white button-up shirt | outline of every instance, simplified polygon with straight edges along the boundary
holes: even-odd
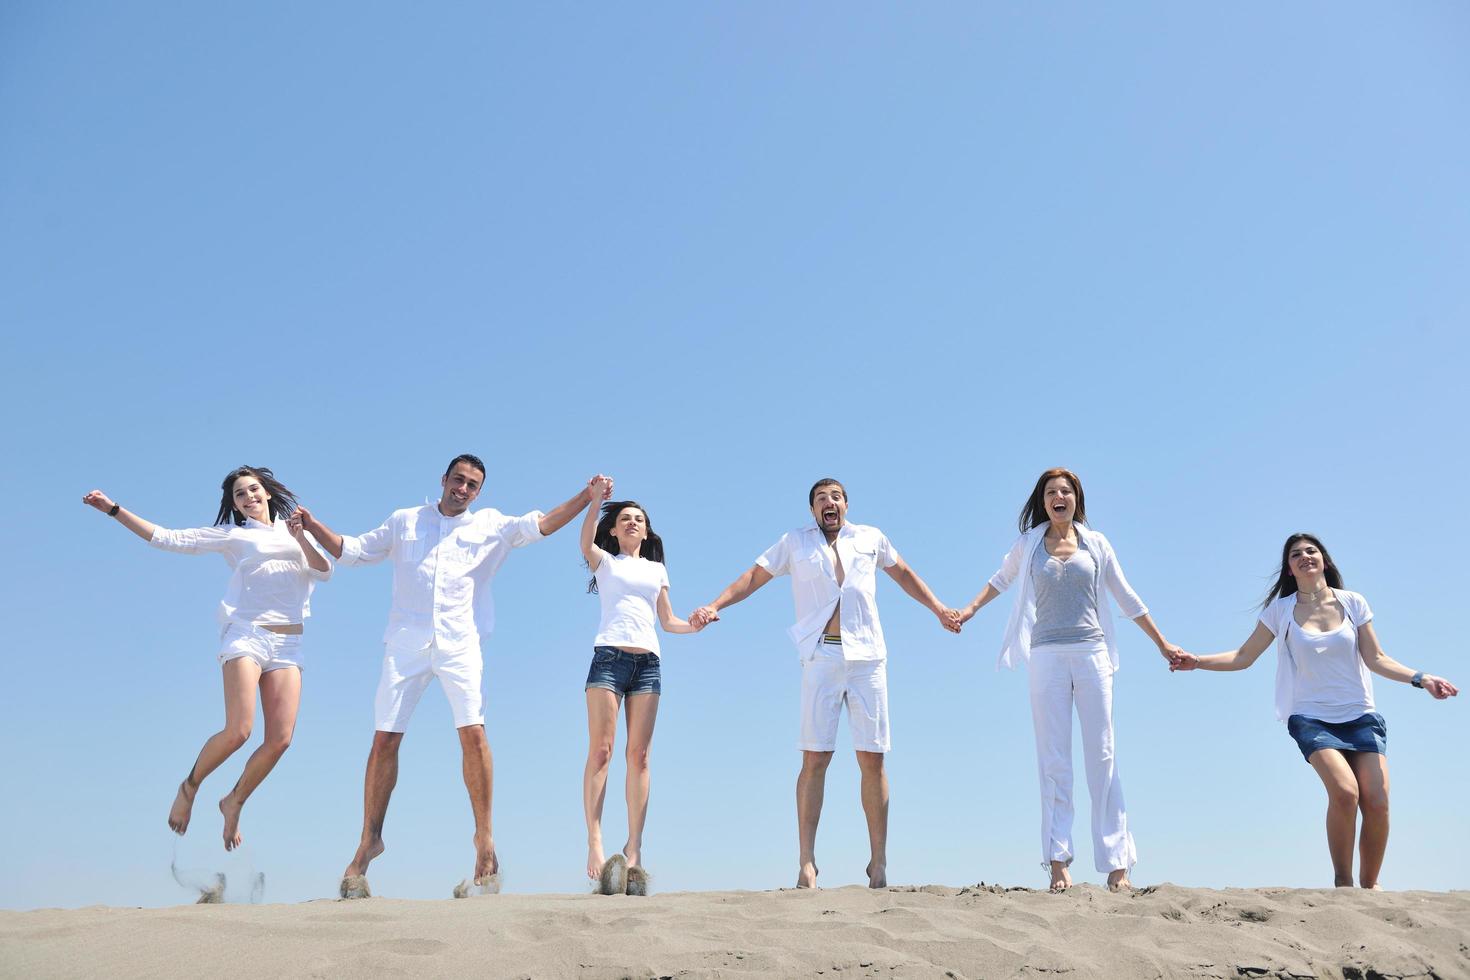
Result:
[[[221,623],[279,625],[300,624],[310,615],[309,598],[315,582],[330,579],[331,565],[323,572],[310,568],[301,547],[290,534],[283,519],[267,525],[248,517],[243,527],[231,524],[180,530],[155,527],[149,543],[160,550],[189,554],[220,553],[233,571],[218,613]]]
[[[426,646],[433,642],[446,651],[477,647],[482,636],[488,636],[494,629],[494,608],[491,581],[512,550],[543,538],[538,525],[544,514],[537,510],[515,518],[490,508],[447,518],[432,504],[395,511],[381,527],[358,537],[343,536],[342,565],[368,564],[393,559],[392,607],[384,640],[401,645]]]
[[[901,558],[884,534],[875,527],[845,523],[839,531],[834,544],[845,574],[840,588],[824,533],[814,523],[787,533],[755,562],[773,576],[791,574],[797,621],[788,631],[802,660],[813,659],[820,645],[823,630],[839,603],[842,650],[846,660],[885,660],[886,649],[876,604],[876,571],[896,564]]]

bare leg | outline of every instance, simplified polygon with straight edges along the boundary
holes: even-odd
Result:
[[[814,855],[815,839],[824,798],[825,776],[833,755],[832,751],[820,752],[803,750],[802,767],[798,777],[796,790],[800,853],[797,887],[815,887],[818,873]]]
[[[889,804],[889,785],[884,764],[884,754],[879,752],[857,751],[856,756],[861,772],[861,798],[870,838],[870,862],[866,869],[870,888],[886,888],[886,844]]]
[[[1362,824],[1359,839],[1359,881],[1362,888],[1379,889],[1378,878],[1385,854],[1389,833],[1389,778],[1386,756],[1375,752],[1358,752],[1347,757],[1357,781]]]
[[[583,782],[584,814],[586,820],[588,849],[586,872],[590,880],[598,880],[605,859],[601,831],[601,821],[609,763],[615,739],[618,710],[618,697],[615,692],[602,688],[590,688],[585,691],[588,716],[589,747]]]
[[[626,699],[627,729],[625,797],[628,809],[628,837],[623,852],[630,868],[641,867],[641,846],[650,792],[649,756],[660,696],[656,694],[629,695]]]
[[[1357,778],[1342,753],[1333,749],[1321,749],[1312,754],[1309,761],[1324,783],[1328,796],[1326,829],[1329,851],[1334,871],[1334,884],[1338,887],[1352,887],[1354,883],[1352,871],[1356,818],[1359,798]]]
[[[237,784],[218,804],[224,818],[223,836],[226,851],[233,850],[243,842],[237,828],[244,803],[277,763],[290,745],[298,712],[301,687],[301,671],[293,666],[262,673],[259,682],[260,698],[265,721],[265,736],[262,745],[251,755]]]
[[[256,689],[261,673],[258,665],[246,656],[226,661],[222,668],[226,717],[224,728],[206,741],[188,775],[180,785],[168,817],[168,826],[181,836],[186,832],[190,819],[194,798],[202,781],[247,741],[251,733],[256,703]]]
[[[364,821],[359,847],[344,873],[344,878],[365,875],[370,862],[385,850],[382,834],[387,808],[397,780],[399,749],[404,733],[376,731],[366,768],[364,783]]]
[[[492,836],[491,813],[493,778],[493,763],[483,724],[463,726],[458,729],[463,755],[462,770],[475,821],[473,840],[476,851],[475,879],[478,884],[480,878],[497,873],[499,869]]]

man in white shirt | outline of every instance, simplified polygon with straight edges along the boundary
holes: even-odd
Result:
[[[383,525],[359,537],[337,535],[302,507],[293,516],[344,566],[375,563],[392,558],[394,573],[392,607],[385,636],[385,658],[375,705],[376,731],[366,770],[363,831],[358,850],[344,872],[341,893],[344,898],[368,897],[366,874],[369,863],[384,850],[382,832],[386,811],[397,777],[399,747],[412,712],[432,677],[437,676],[451,705],[462,748],[464,777],[475,819],[476,884],[483,892],[498,889],[498,864],[491,829],[492,759],[484,731],[481,686],[483,664],[480,643],[494,628],[494,608],[490,582],[511,551],[557,531],[578,514],[591,500],[590,486],[547,514],[537,511],[513,518],[489,508],[468,512],[484,484],[485,468],[478,458],[467,453],[452,460],[441,481],[442,493],[439,503],[395,511]]]
[[[801,733],[802,767],[796,784],[800,851],[797,887],[815,887],[818,873],[814,851],[828,765],[833,755],[842,705],[847,703],[851,733],[861,773],[861,798],[869,830],[871,857],[866,870],[871,888],[886,887],[886,844],[889,792],[883,757],[890,747],[886,682],[886,650],[876,605],[876,570],[881,567],[913,598],[935,613],[946,630],[959,633],[959,613],[942,605],[877,528],[845,522],[849,502],[841,482],[828,478],[816,482],[808,496],[815,522],[787,533],[711,603],[695,611],[690,620],[697,627],[719,618],[718,610],[745,599],[777,575],[791,574],[797,621],[788,631],[802,662]]]

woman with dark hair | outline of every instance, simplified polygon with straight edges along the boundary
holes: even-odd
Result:
[[[1386,722],[1375,709],[1370,672],[1423,689],[1438,701],[1458,694],[1458,689],[1447,680],[1405,667],[1382,651],[1372,624],[1373,613],[1362,595],[1344,589],[1342,575],[1318,537],[1299,532],[1285,540],[1278,577],[1262,603],[1262,613],[1252,635],[1236,650],[1205,656],[1179,651],[1171,657],[1171,670],[1235,671],[1250,668],[1274,639],[1278,657],[1275,697],[1277,715],[1327,789],[1326,832],[1336,887],[1352,887],[1355,836],[1360,854],[1359,882],[1363,888],[1377,889],[1389,831],[1388,770],[1386,760]],[[1356,829],[1358,810],[1363,814],[1361,835]]]
[[[233,570],[219,613],[222,629],[218,658],[223,671],[226,725],[206,741],[189,773],[180,785],[168,816],[168,826],[181,836],[188,828],[195,796],[203,779],[245,743],[251,734],[258,688],[267,730],[262,745],[251,755],[236,786],[218,803],[224,818],[223,839],[227,851],[240,846],[239,819],[245,801],[280,759],[291,742],[301,691],[301,637],[314,582],[329,579],[332,566],[307,537],[299,521],[288,520],[297,507],[294,495],[265,467],[239,467],[224,477],[220,507],[214,526],[183,530],[161,528],[115,503],[101,490],[92,490],[82,502],[106,514],[158,549],[188,554],[219,553]]]
[[[1015,582],[1020,583],[998,663],[1013,668],[1021,661],[1027,661],[1042,803],[1042,866],[1049,868],[1053,893],[1071,888],[1072,836],[1072,714],[1074,703],[1081,726],[1086,774],[1092,808],[1091,828],[1096,869],[1107,874],[1108,887],[1116,891],[1131,887],[1127,873],[1136,861],[1136,848],[1128,828],[1120,779],[1115,762],[1112,711],[1113,676],[1119,665],[1116,641],[1105,589],[1168,658],[1179,649],[1167,642],[1126,580],[1108,539],[1086,525],[1085,500],[1081,480],[1069,470],[1057,468],[1042,473],[1020,513],[1020,534],[999,568],[976,598],[958,614],[961,624]]]
[[[673,615],[661,538],[654,532],[645,510],[635,501],[610,501],[613,480],[600,476],[592,482],[592,499],[604,503],[588,508],[580,539],[581,551],[592,574],[587,591],[600,595],[601,619],[585,688],[590,746],[582,783],[588,838],[587,873],[602,894],[646,894],[647,876],[642,866],[641,844],[650,788],[649,753],[661,690],[659,646],[654,617],[667,633],[694,633],[701,629]],[[628,811],[628,839],[621,853],[604,860],[601,820],[609,764],[613,748],[620,705],[625,705],[627,733],[625,794]]]

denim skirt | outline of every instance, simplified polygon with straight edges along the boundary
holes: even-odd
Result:
[[[1337,723],[1327,722],[1297,714],[1290,715],[1287,724],[1288,732],[1296,742],[1305,759],[1309,761],[1312,754],[1322,749],[1335,749],[1342,752],[1372,752],[1386,755],[1386,722],[1380,714],[1372,711],[1350,721]]]

